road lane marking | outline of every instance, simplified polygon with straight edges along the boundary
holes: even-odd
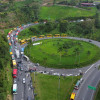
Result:
[[[84,72],[87,73],[94,65],[94,64],[89,68]]]

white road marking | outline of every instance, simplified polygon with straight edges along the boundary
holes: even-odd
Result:
[[[84,72],[87,73],[94,65],[94,64],[88,69],[86,69],[88,70]]]

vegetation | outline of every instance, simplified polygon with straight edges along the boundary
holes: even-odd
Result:
[[[42,40],[37,42],[42,42],[42,44],[36,46],[30,45],[25,48],[25,53],[29,58],[30,56],[31,61],[39,63],[44,66],[50,67],[61,68],[74,68],[84,66],[88,64],[92,63],[98,59],[99,59],[99,53],[100,55],[99,51],[100,49],[92,44],[89,43],[76,40],[64,39],[48,39],[50,40],[46,39],[48,40]]]
[[[37,94],[35,98],[37,100],[69,100],[69,99],[74,87],[74,85],[80,77],[79,76],[77,77],[73,76],[65,77],[61,76],[59,80],[59,76],[57,76],[45,75],[36,73],[35,78],[34,80],[34,74],[35,73],[31,74],[33,82],[33,86],[35,87],[35,91],[33,91]]]
[[[10,65],[10,61],[9,48],[8,43],[7,45],[8,39],[7,41],[6,35],[2,34],[0,36],[0,100],[6,100],[8,95],[10,98],[11,94],[11,90],[12,82],[12,78],[11,73],[12,73]]]
[[[45,7],[46,6],[42,7],[42,9],[40,11],[40,18],[43,19],[54,20],[67,18],[74,17],[87,17],[94,16],[96,11],[96,8],[91,8],[91,10],[86,10],[72,7],[64,6],[57,6]]]
[[[100,98],[100,84],[99,84],[97,93],[95,97],[95,100],[99,100]]]

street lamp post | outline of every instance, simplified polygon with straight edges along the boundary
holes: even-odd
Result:
[[[58,87],[58,100],[60,100],[60,76],[59,74],[59,78]]]

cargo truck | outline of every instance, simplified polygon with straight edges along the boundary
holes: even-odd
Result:
[[[16,57],[16,58],[20,58],[20,53],[18,49],[15,49]]]
[[[75,95],[77,94],[73,93],[72,92],[70,99],[71,100],[75,100]]]
[[[13,94],[17,94],[17,84],[13,84]]]
[[[17,69],[13,69],[13,78],[16,78],[17,76]]]

